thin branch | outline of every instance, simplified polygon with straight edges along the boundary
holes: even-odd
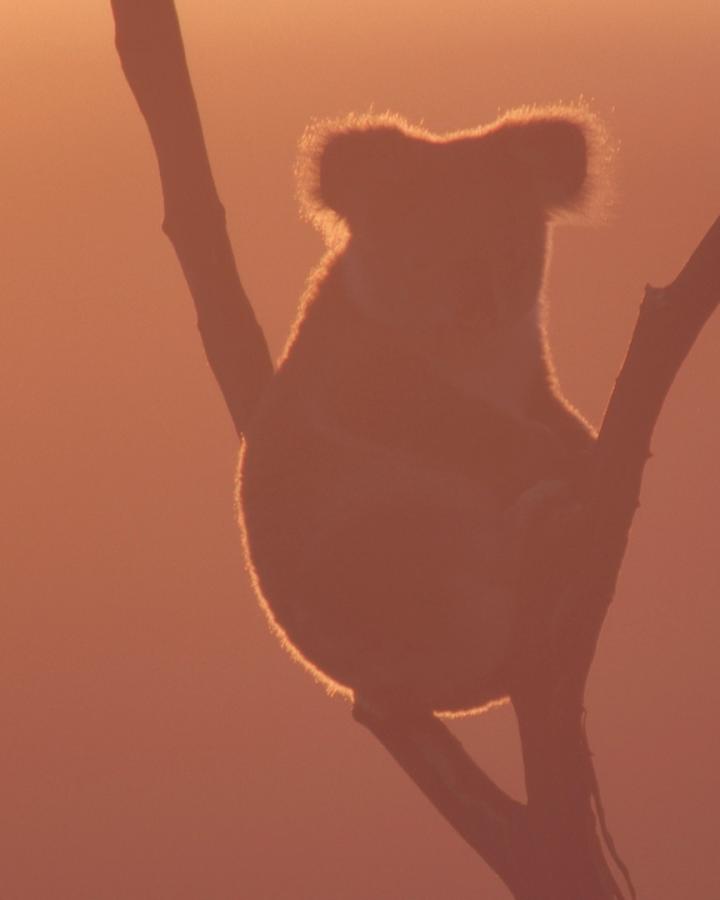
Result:
[[[632,340],[605,414],[599,438],[594,475],[588,485],[588,495],[594,495],[596,505],[605,506],[609,488],[611,496],[628,504],[637,501],[642,472],[650,451],[650,442],[657,419],[668,392],[683,362],[704,325],[720,301],[720,217],[711,227],[675,280],[666,288],[647,287]],[[622,513],[628,522],[632,519],[633,509],[626,506]],[[619,477],[623,486],[621,491],[616,485]]]
[[[650,454],[652,434],[669,389],[704,325],[720,302],[720,221],[719,217],[708,231],[676,279],[666,288],[647,287],[627,354],[608,404],[592,463],[578,491],[586,511],[570,539],[575,553],[573,566],[578,576],[569,580],[568,588],[578,590],[581,597],[587,594],[582,585],[592,586],[593,601],[583,608],[576,598],[567,601],[579,608],[581,615],[573,617],[574,641],[584,634],[587,638],[584,660],[574,654],[582,669],[589,670],[601,625],[613,594],[635,512],[639,505],[642,476]]]
[[[116,26],[116,44],[123,70],[147,124],[157,157],[165,206],[164,230],[173,244],[194,301],[207,358],[220,387],[237,432],[240,436],[274,370],[268,347],[240,281],[225,224],[225,214],[214,183],[185,56],[178,20],[172,0],[111,0]]]

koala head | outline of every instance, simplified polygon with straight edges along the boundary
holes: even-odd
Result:
[[[603,131],[596,119],[582,106],[514,110],[486,127],[439,136],[392,115],[351,117],[340,122],[321,124],[308,129],[301,145],[300,188],[306,212],[322,230],[330,244],[341,232],[353,253],[361,259],[365,275],[378,302],[399,307],[395,312],[424,317],[429,328],[437,329],[445,321],[485,331],[532,308],[541,291],[549,222],[587,208],[604,150]]]

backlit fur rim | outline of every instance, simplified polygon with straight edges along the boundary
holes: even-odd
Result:
[[[572,103],[559,103],[547,105],[529,105],[509,110],[488,125],[454,131],[439,135],[394,113],[352,113],[343,117],[311,122],[302,135],[295,169],[298,201],[302,217],[312,223],[331,243],[344,228],[339,217],[320,200],[319,167],[323,150],[330,139],[338,134],[367,131],[379,128],[394,128],[409,137],[435,143],[447,143],[456,139],[488,136],[508,125],[547,121],[564,121],[574,123],[583,131],[587,149],[587,174],[582,188],[570,203],[553,214],[554,222],[583,221],[593,223],[605,221],[614,203],[611,175],[617,148],[604,123],[592,110],[584,99]]]
[[[243,443],[235,480],[235,512],[241,528],[241,534],[246,570],[266,621],[271,631],[294,662],[304,668],[318,684],[322,685],[328,695],[332,697],[339,696],[353,704],[355,698],[353,689],[334,680],[305,657],[292,641],[277,620],[263,594],[257,573],[252,565],[241,499],[241,480],[242,464],[245,448]],[[509,697],[492,700],[485,704],[472,708],[457,710],[436,710],[432,713],[437,717],[451,719],[476,715],[507,704]]]
[[[252,563],[241,497],[242,489],[242,468],[246,445],[242,443],[235,479],[235,511],[240,527],[245,567],[255,594],[270,629],[293,660],[304,668],[312,676],[314,680],[325,688],[327,694],[331,696],[339,695],[352,702],[354,697],[352,689],[334,680],[306,658],[290,639],[285,630],[276,619],[270,606],[264,596],[257,573]]]

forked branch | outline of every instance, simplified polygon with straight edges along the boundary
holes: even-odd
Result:
[[[622,895],[606,856],[619,863],[604,825],[592,763],[585,736],[583,699],[585,684],[628,540],[654,427],[673,378],[720,298],[720,222],[718,218],[674,283],[663,289],[647,288],[630,347],[610,400],[597,444],[570,502],[548,510],[531,538],[526,588],[528,607],[553,611],[528,625],[520,636],[522,667],[512,674],[512,694],[522,741],[528,801],[523,805],[505,794],[478,767],[439,719],[395,718],[357,704],[354,718],[370,729],[452,826],[492,866],[518,900],[611,900]],[[225,215],[213,182],[173,0],[111,0],[117,29],[117,46],[125,74],[146,120],[157,156],[165,204],[164,230],[174,245],[194,300],[205,350],[237,430],[241,433],[273,371],[267,345],[239,280],[225,226]]]
[[[669,388],[702,328],[720,301],[720,219],[716,221],[674,282],[664,289],[647,288],[630,346],[607,409],[594,453],[570,503],[548,512],[533,537],[527,579],[528,604],[545,610],[554,605],[554,616],[530,623],[524,636],[523,671],[518,673],[513,698],[522,740],[528,801],[524,807],[502,794],[477,768],[442,722],[415,724],[385,720],[377,713],[357,708],[355,714],[376,736],[461,836],[476,849],[505,881],[515,897],[536,900],[607,900],[622,895],[604,855],[606,850],[616,867],[623,869],[606,829],[584,727],[584,690],[602,624],[612,597],[636,508],[653,430]]]

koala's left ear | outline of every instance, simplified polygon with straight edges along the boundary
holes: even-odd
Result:
[[[579,109],[567,109],[511,113],[502,121],[498,134],[507,144],[507,148],[529,174],[542,204],[549,211],[581,206],[588,193],[588,176],[596,143],[599,126],[591,114]]]

